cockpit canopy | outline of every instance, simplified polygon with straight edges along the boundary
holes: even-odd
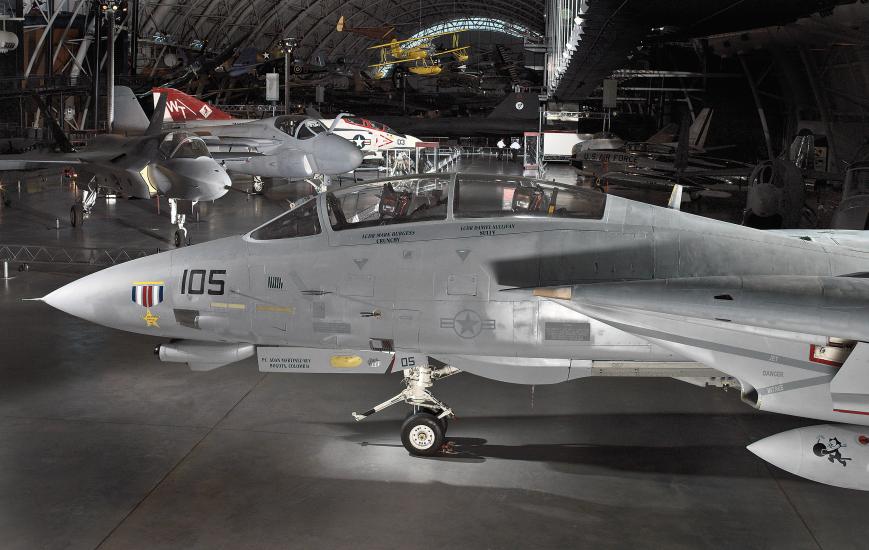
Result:
[[[858,195],[869,195],[869,162],[856,162],[847,170],[843,188],[843,198],[847,198]]]
[[[255,240],[272,240],[317,235],[325,226],[336,232],[379,226],[453,219],[521,217],[603,219],[607,195],[593,190],[517,176],[495,176],[468,174],[423,174],[381,180],[334,191],[307,201],[251,232],[250,237]],[[321,201],[324,218],[316,208]]]
[[[183,131],[174,131],[165,135],[159,147],[160,152],[168,158],[172,159],[181,158],[187,158],[210,157],[210,153],[206,144],[200,137]]]
[[[348,122],[348,123],[366,128],[388,133],[396,135],[400,137],[405,137],[404,135],[381,123],[367,119],[355,117],[344,117],[344,121]]]
[[[276,128],[282,132],[295,138],[303,140],[312,138],[327,131],[319,120],[297,115],[286,115],[276,117],[274,123]]]

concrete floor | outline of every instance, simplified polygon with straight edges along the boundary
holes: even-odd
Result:
[[[403,408],[396,407],[359,424],[349,416],[397,392],[398,376],[260,374],[251,360],[202,374],[159,362],[150,351],[160,340],[96,326],[22,297],[40,297],[76,277],[36,265],[0,287],[0,549],[60,548],[150,549],[161,548],[635,548],[865,548],[869,529],[865,516],[869,495],[804,481],[763,463],[743,447],[772,433],[817,422],[756,412],[740,402],[736,392],[698,388],[673,380],[590,379],[552,386],[522,387],[462,374],[438,383],[434,391],[458,411],[448,435],[460,453],[455,458],[410,458],[397,439]],[[144,201],[117,201],[113,217],[99,214],[80,230],[54,228],[54,217],[68,209],[68,192],[52,187],[20,196],[10,209],[0,209],[0,243],[168,247],[169,222]],[[202,240],[242,231],[277,213],[282,206],[239,194],[213,203],[196,228]]]

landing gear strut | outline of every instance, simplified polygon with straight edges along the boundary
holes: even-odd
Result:
[[[83,223],[85,214],[89,214],[95,205],[99,190],[95,177],[90,180],[87,189],[83,190],[82,200],[77,202],[71,207],[70,216],[70,222],[73,227],[80,227]]]
[[[183,247],[191,244],[191,240],[185,226],[186,214],[178,212],[178,199],[169,198],[168,200],[170,204],[170,216],[171,222],[177,226],[177,228],[174,233],[174,243],[175,247]]]
[[[455,416],[451,408],[433,396],[429,390],[435,381],[460,372],[456,367],[448,366],[438,367],[422,366],[403,370],[405,388],[399,394],[361,414],[354,412],[352,414],[355,420],[360,421],[392,405],[402,402],[408,403],[414,407],[413,413],[406,418],[401,428],[401,442],[410,454],[424,456],[431,456],[437,453],[443,443],[448,426],[448,419]]]

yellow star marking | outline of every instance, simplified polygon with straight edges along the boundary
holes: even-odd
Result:
[[[151,327],[155,327],[159,328],[157,321],[159,320],[159,316],[155,315],[150,312],[150,309],[146,308],[146,315],[142,319],[146,322],[146,326]]]

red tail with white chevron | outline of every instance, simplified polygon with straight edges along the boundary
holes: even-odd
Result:
[[[183,122],[195,120],[230,120],[234,118],[218,108],[178,90],[170,88],[152,88],[155,106],[161,93],[167,95],[166,109],[164,115],[164,122]]]

